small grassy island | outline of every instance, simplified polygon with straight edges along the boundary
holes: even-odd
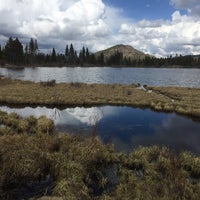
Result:
[[[100,84],[68,83],[64,83],[56,84],[54,80],[46,82],[35,83],[28,81],[15,80],[2,77],[0,79],[0,103],[5,105],[16,106],[32,106],[37,105],[53,107],[87,106],[114,105],[124,105],[143,108],[148,107],[156,111],[160,111],[175,112],[193,117],[200,118],[200,88],[167,87],[157,87],[141,86],[137,84],[127,85],[116,84],[112,85]]]
[[[129,154],[120,152],[116,152],[112,145],[106,145],[95,135],[84,137],[81,135],[71,135],[64,133],[54,133],[54,122],[43,116],[37,119],[32,116],[27,118],[23,118],[14,113],[8,114],[0,110],[0,199],[18,199],[63,200],[67,199],[71,200],[82,199],[88,200],[141,199],[198,199],[200,195],[200,157],[194,155],[188,152],[184,152],[176,154],[166,147],[150,146],[152,147],[139,147]],[[182,114],[195,117],[199,120],[200,114],[200,89],[190,88],[162,87],[153,87],[134,85],[104,85],[96,84],[64,83],[56,84],[54,81],[35,83],[27,81],[14,80],[2,77],[0,79],[0,101],[2,105],[19,106],[37,105],[56,106],[84,106],[107,105],[127,105],[135,107],[149,107],[155,110],[160,111],[176,112]]]

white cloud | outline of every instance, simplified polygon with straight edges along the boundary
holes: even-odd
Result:
[[[77,40],[89,39],[95,37],[103,37],[107,35],[110,31],[108,26],[103,19],[104,18],[105,6],[101,0],[72,0],[68,1],[64,0],[50,0],[46,1],[36,0],[10,0],[6,1],[0,1],[0,25],[1,27],[0,34],[6,36],[11,36],[20,35],[26,37],[32,37],[41,39],[44,37],[49,37],[49,43],[52,38],[59,38],[62,40]]]
[[[185,9],[187,10],[189,14],[200,17],[200,4],[199,0],[170,0],[170,3],[174,6],[179,9]]]
[[[86,44],[92,51],[100,50],[119,43],[129,44],[135,48],[154,55],[163,56],[173,54],[199,54],[200,50],[200,20],[195,12],[198,11],[199,5],[198,0],[169,0],[177,8],[187,9],[188,13],[182,16],[179,11],[175,11],[172,15],[171,21],[162,19],[151,21],[145,19],[138,22],[124,17],[124,11],[120,8],[112,7],[104,4],[102,0],[26,0],[0,0],[0,44],[6,41],[10,36],[17,37],[23,41],[29,42],[30,37],[37,38],[40,49],[50,49],[54,47],[63,52],[66,44],[73,43],[77,49]]]
[[[141,50],[145,51],[146,53],[150,53],[154,54],[158,56],[166,56],[172,54],[199,54],[200,50],[200,21],[190,16],[185,15],[181,15],[179,11],[175,11],[172,15],[171,21],[166,21],[162,20],[154,21],[142,20],[137,23],[133,24],[121,24],[120,35],[121,38],[125,37],[129,37],[128,43]]]

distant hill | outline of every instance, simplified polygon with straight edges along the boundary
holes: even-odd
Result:
[[[118,51],[118,53],[122,53],[123,54],[123,58],[127,57],[125,58],[129,59],[130,58],[132,60],[140,60],[138,59],[143,60],[146,56],[148,57],[152,57],[150,58],[154,57],[154,56],[147,54],[144,53],[138,50],[133,48],[133,47],[129,45],[125,45],[119,44],[121,45],[117,45],[101,51],[99,51],[95,53],[95,57],[99,57],[103,52],[104,58],[106,60],[111,56],[117,53]]]

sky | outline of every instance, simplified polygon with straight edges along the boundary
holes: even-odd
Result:
[[[195,55],[200,54],[200,0],[0,0],[0,45],[4,46],[9,37],[17,38],[24,44],[28,44],[31,38],[37,39],[40,51],[49,52],[54,48],[59,52],[64,52],[66,45],[72,43],[77,50],[83,46],[88,47],[91,52],[95,52],[119,44],[130,45],[136,49],[160,57],[164,57],[177,54],[186,55],[191,54]]]

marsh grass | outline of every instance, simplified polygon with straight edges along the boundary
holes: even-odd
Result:
[[[9,134],[13,135],[16,134],[44,134],[44,133],[48,134],[52,134],[54,129],[54,124],[52,120],[45,118],[47,117],[42,116],[37,119],[33,116],[31,116],[25,119],[21,117],[15,113],[7,114],[6,112],[0,111],[0,126],[1,124],[0,131],[0,135]]]
[[[136,107],[149,107],[154,110],[161,111],[174,112],[195,117],[200,117],[200,89],[195,88],[161,87],[153,87],[145,86],[145,90],[139,90],[136,84],[126,85],[114,84],[116,85],[96,84],[72,83],[63,83],[57,84],[53,81],[45,82],[44,84],[27,81],[14,80],[0,77],[0,103],[8,105],[28,106],[41,105],[60,107],[58,106],[86,106],[109,105],[124,105]],[[148,94],[149,89],[152,92]]]
[[[107,199],[192,199],[196,200],[200,195],[200,158],[188,152],[183,152],[179,155],[174,154],[171,150],[165,147],[161,148],[157,146],[147,147],[139,147],[129,154],[117,153],[112,145],[105,145],[98,137],[93,134],[92,136],[72,135],[61,133],[53,133],[52,121],[43,117],[37,118],[31,117],[24,119],[13,113],[10,114],[0,111],[0,122],[5,126],[1,128],[0,143],[0,199],[26,199],[30,198],[35,199],[86,199],[90,200],[94,199],[98,200]],[[112,182],[111,178],[105,173],[108,168],[115,171],[113,179],[118,179],[111,188]]]
[[[165,104],[164,105],[164,109],[162,110],[168,109],[166,110],[171,110],[176,112],[179,113],[196,117],[200,117],[200,89],[198,88],[192,88],[174,87],[148,87],[154,91],[154,93],[164,96],[170,100]]]
[[[133,85],[127,86],[117,84],[115,85],[104,85],[94,84],[90,85],[79,83],[71,83],[67,84],[61,83],[62,84],[57,84],[53,87],[44,87],[39,84],[26,81],[22,81],[12,80],[10,83],[0,88],[0,97],[2,103],[19,104],[36,104],[63,105],[61,104],[68,105],[79,105],[83,104],[87,105],[96,104],[105,104],[109,102],[111,104],[116,104],[120,103],[123,104],[130,103],[135,101],[136,103],[141,100],[140,104],[143,105],[148,100],[151,95],[144,92],[136,89],[136,86]]]
[[[127,157],[127,161],[124,166],[122,163],[119,173],[120,173],[121,180],[115,191],[115,195],[116,199],[198,199],[200,194],[199,189],[199,180],[195,183],[190,182],[191,174],[190,170],[186,170],[185,165],[182,163],[181,156],[176,156],[167,148],[161,148],[154,146],[149,148],[141,147],[136,150]],[[191,159],[196,159],[193,155]],[[195,168],[199,164],[195,163]],[[190,160],[191,164],[195,161]]]
[[[175,155],[171,150],[165,147],[161,148],[156,146],[148,147],[139,147],[129,154],[117,153],[112,145],[106,145],[96,136],[94,128],[90,137],[76,136],[60,133],[54,133],[54,125],[52,121],[43,116],[37,119],[32,116],[27,118],[23,118],[14,113],[8,114],[5,112],[0,111],[0,199],[23,199],[23,188],[28,185],[39,184],[46,181],[47,177],[51,177],[53,183],[48,187],[35,191],[30,187],[30,193],[26,194],[26,198],[32,198],[36,199],[40,197],[46,198],[47,193],[54,199],[58,198],[67,199],[105,199],[185,199],[198,199],[200,195],[200,158],[187,152],[183,152],[179,155]],[[148,107],[160,111],[172,111],[193,116],[200,117],[200,89],[185,88],[157,87],[144,87],[147,89],[151,89],[153,93],[148,93],[142,90],[138,90],[136,85],[104,85],[94,84],[90,85],[79,83],[64,84],[64,83],[47,86],[27,81],[20,81],[0,78],[0,102],[12,105],[47,105],[51,106],[74,105],[103,105],[107,104],[114,105],[127,105],[143,107]],[[117,179],[119,180],[112,189],[109,188],[110,182],[104,170],[112,168],[117,169]]]
[[[56,80],[48,80],[50,81],[46,81],[42,82],[41,80],[40,84],[41,86],[46,87],[54,87],[56,83]]]

